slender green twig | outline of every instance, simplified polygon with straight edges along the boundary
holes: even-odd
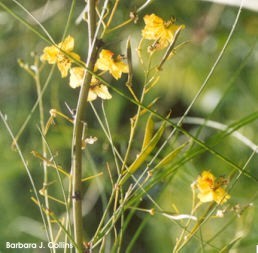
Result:
[[[164,64],[169,57],[173,51],[175,46],[175,44],[179,36],[181,31],[183,28],[182,24],[176,31],[174,35],[173,41],[170,44],[168,48],[159,65],[157,68],[160,72],[161,71]]]
[[[114,143],[113,142],[111,131],[109,125],[108,119],[105,111],[104,104],[102,101],[102,110],[103,114],[106,127],[105,130],[106,128],[106,132],[108,135],[108,139],[109,139],[112,150],[113,155],[117,171],[119,174],[119,169],[118,158],[116,154],[115,147]],[[92,107],[95,107],[92,105],[91,103]]]
[[[34,64],[35,68],[35,72],[34,77],[37,93],[37,95],[39,99],[39,108],[40,126],[41,132],[44,133],[45,122],[44,121],[44,111],[43,100],[41,95],[42,91],[40,79],[39,64],[38,59],[39,61],[39,59],[36,55],[35,58]],[[43,161],[43,165],[44,177],[43,185],[44,193],[45,205],[46,209],[50,210],[50,207],[48,193],[48,168],[47,163],[44,159]],[[50,238],[51,242],[55,241],[54,240],[53,231],[50,216],[47,215],[47,220]],[[42,153],[45,158],[47,155],[47,149],[45,141],[43,135],[42,136],[41,140],[42,144]],[[56,251],[55,247],[54,249],[53,247],[52,252],[56,252]]]
[[[147,7],[153,0],[147,0],[146,2],[139,7],[136,11],[132,11],[130,14],[130,18],[120,24],[119,24],[116,26],[107,30],[106,33],[109,33],[121,28],[130,23],[134,21],[137,21],[137,14]],[[115,5],[114,9],[116,7]]]
[[[31,197],[31,199],[42,211],[43,212],[48,216],[50,216],[59,226],[69,238],[72,243],[76,249],[78,249],[78,245],[76,245],[76,243],[73,238],[71,234],[66,229],[62,223],[59,219],[55,214],[55,213],[50,210],[47,209],[41,206],[41,204],[38,200],[37,198]]]
[[[71,205],[69,196],[67,199],[67,196],[65,192],[65,190],[61,177],[60,172],[64,173],[69,179],[68,192],[68,197],[71,193],[71,181],[70,174],[66,172],[62,169],[62,171],[59,171],[59,167],[56,163],[54,159],[53,159],[52,164],[52,165],[56,170],[57,175],[61,190],[63,197],[63,202],[65,206],[67,211],[64,216],[65,216],[65,222],[64,227],[65,225],[65,231],[68,231],[68,233],[65,233],[65,237],[64,241],[67,243],[69,238],[72,233],[71,227],[71,223],[70,212],[69,212]],[[41,131],[41,135],[45,143],[45,145],[47,148],[48,153],[52,159],[54,156],[53,153],[47,142],[43,133]],[[48,161],[43,157],[42,157],[47,163],[48,167],[49,165],[49,161]],[[69,250],[66,247],[64,253],[65,253]]]
[[[148,0],[140,6],[136,11],[137,13],[141,11],[149,5],[153,0]]]
[[[107,22],[105,26],[104,27],[103,31],[101,35],[102,38],[106,32],[106,31],[110,25],[114,16],[116,10],[119,2],[119,0],[116,0],[116,1],[112,9],[111,13]]]
[[[145,78],[145,82],[142,90],[141,95],[138,106],[136,114],[131,120],[131,125],[130,132],[127,149],[125,155],[123,162],[123,164],[121,170],[123,172],[126,166],[127,161],[129,156],[130,151],[132,146],[133,140],[140,116],[140,111],[141,113],[142,108],[140,105],[144,100],[147,85],[149,82],[149,71],[150,73],[152,54],[149,59],[148,67],[147,68]]]

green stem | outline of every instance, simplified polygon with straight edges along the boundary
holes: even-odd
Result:
[[[44,130],[45,126],[44,119],[44,109],[42,97],[42,92],[40,80],[39,70],[38,57],[35,57],[35,61],[34,64],[36,68],[36,70],[34,76],[35,83],[36,85],[37,95],[39,99],[39,109],[40,123],[40,127],[42,134],[42,155],[47,158],[47,149],[44,137],[43,135],[45,131]],[[47,163],[44,159],[43,164],[44,178],[43,185],[45,204],[45,209],[50,210],[49,200],[48,195],[48,188],[47,190],[48,184],[48,172]],[[49,233],[49,237],[52,242],[54,241],[51,219],[48,215],[46,215],[48,226]],[[53,253],[57,250],[53,249],[51,250]]]
[[[96,19],[95,2],[97,1],[93,0],[89,0],[88,3],[88,29],[89,49],[91,49],[92,44],[94,41],[95,34],[96,28]]]
[[[81,88],[77,105],[76,114],[74,125],[73,133],[72,148],[72,192],[73,214],[74,230],[74,239],[76,244],[80,248],[76,249],[76,253],[81,253],[83,250],[83,231],[82,208],[82,140],[84,127],[84,119],[86,111],[86,104],[87,98],[92,76],[92,71],[93,71],[97,56],[97,51],[96,40],[93,40],[95,31],[96,18],[95,11],[95,0],[89,0],[88,3],[88,15],[89,19],[88,26],[90,43],[89,44],[89,53],[86,66],[89,71],[86,71],[84,80],[84,84]]]
[[[128,144],[125,156],[123,162],[121,170],[122,173],[125,170],[127,161],[131,150],[131,146],[132,146],[135,133],[138,122],[140,117],[140,113],[142,109],[141,105],[143,102],[145,95],[147,85],[149,81],[149,73],[151,65],[151,57],[150,57],[147,71],[146,72],[145,80],[141,95],[139,102],[136,114],[131,120],[131,126],[129,138]]]

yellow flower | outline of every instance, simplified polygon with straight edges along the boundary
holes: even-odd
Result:
[[[145,26],[143,30],[142,31],[142,37],[148,40],[153,40],[155,41],[153,45],[152,46],[153,50],[156,49],[162,49],[168,46],[173,40],[175,32],[177,31],[180,26],[180,25],[175,25],[174,23],[174,19],[168,20],[170,21],[165,21],[161,18],[155,15],[156,14],[153,14],[149,15],[145,15],[144,18]],[[181,27],[184,28],[184,25],[181,25]]]
[[[69,36],[66,37],[64,41],[59,43],[57,46],[53,46],[45,47],[41,56],[41,61],[46,61],[50,64],[57,64],[57,66],[60,72],[62,77],[66,77],[73,61],[72,59],[68,57],[68,55],[73,58],[79,61],[80,57],[78,54],[72,52],[72,51],[74,47],[74,38],[69,35]]]
[[[100,81],[93,76],[91,82],[91,86],[90,86],[87,100],[90,101],[92,101],[99,97],[103,99],[111,99],[112,97],[108,90],[108,88],[104,85],[100,83]],[[85,72],[85,69],[81,67],[74,67],[70,69],[70,81],[69,85],[73,88],[75,88],[80,86],[83,84],[83,80]]]
[[[122,57],[120,56],[118,56],[115,60],[113,57],[114,53],[108,50],[104,49],[100,52],[99,57],[95,65],[95,69],[97,69],[107,71],[116,79],[122,78],[121,77],[122,73],[128,73],[128,65],[121,61]]]
[[[100,83],[100,81],[94,77],[93,77],[91,82],[91,86],[89,90],[88,97],[87,101],[92,101],[99,97],[102,99],[111,99],[112,97],[108,90],[107,86],[104,85]]]
[[[201,175],[201,176],[198,177],[197,182],[197,187],[200,193],[196,196],[200,199],[201,202],[208,202],[215,201],[216,203],[221,204],[225,203],[230,197],[230,195],[221,187],[222,183],[217,180],[215,176],[211,173],[207,171],[203,171]]]

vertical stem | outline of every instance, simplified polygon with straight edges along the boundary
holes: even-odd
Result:
[[[72,195],[73,211],[74,233],[74,239],[78,247],[76,250],[76,253],[81,253],[83,250],[83,230],[82,207],[82,181],[81,183],[82,175],[82,145],[83,129],[84,131],[83,125],[85,121],[86,103],[91,80],[92,76],[90,72],[86,71],[84,80],[84,84],[81,88],[77,105],[76,115],[74,124],[72,146],[72,169],[71,167],[72,175]],[[95,31],[96,18],[95,9],[95,0],[88,0],[88,26],[89,40],[88,53],[89,53],[86,65],[89,71],[93,71],[97,56],[98,49],[97,51],[96,41],[93,40]]]
[[[89,49],[92,49],[92,44],[94,40],[96,28],[96,19],[95,2],[97,0],[89,0],[88,3],[88,31]]]
[[[73,133],[73,139],[72,148],[73,146],[72,155],[72,196],[73,210],[74,232],[74,240],[82,251],[83,246],[82,227],[82,189],[81,185],[82,173],[82,142],[83,124],[83,120],[85,113],[86,100],[91,79],[91,75],[87,72],[85,78],[85,82],[81,89],[80,95],[77,107],[77,111],[76,115],[74,128]],[[81,252],[80,250],[76,252]]]
[[[36,67],[34,78],[36,86],[37,94],[39,101],[39,109],[40,123],[40,127],[42,134],[42,153],[44,157],[47,157],[47,150],[46,145],[43,134],[44,134],[45,123],[44,122],[44,109],[42,97],[42,92],[41,88],[39,72],[38,67],[38,58],[36,55],[34,64]],[[47,190],[48,184],[48,173],[47,164],[45,160],[43,160],[43,166],[44,176],[43,187],[45,202],[45,207],[47,210],[50,209],[48,195],[48,188]],[[47,215],[48,230],[50,240],[53,241],[53,233],[51,223],[51,219],[49,215]],[[56,252],[56,250],[52,248],[51,252]]]

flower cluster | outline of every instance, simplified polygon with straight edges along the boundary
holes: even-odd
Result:
[[[69,35],[61,42],[56,45],[45,47],[41,56],[41,61],[46,61],[50,64],[56,64],[61,74],[62,78],[66,77],[70,72],[70,80],[69,85],[73,88],[79,87],[83,85],[85,73],[85,69],[82,67],[72,67],[72,63],[80,60],[80,56],[73,52],[74,46],[74,38]],[[154,14],[144,16],[145,27],[142,31],[142,38],[155,41],[149,48],[151,51],[158,50],[168,47],[173,40],[176,32],[180,28],[184,28],[184,25],[175,25],[175,21],[173,18],[167,22]],[[99,70],[106,72],[107,70],[116,80],[122,77],[122,73],[128,73],[129,71],[128,65],[122,61],[123,57],[119,55],[115,57],[113,52],[106,49],[102,49],[96,62],[94,69],[95,72]],[[109,99],[112,97],[108,90],[108,88],[93,76],[89,90],[88,101],[92,101],[99,97],[103,99]]]
[[[73,88],[79,87],[83,85],[85,73],[85,69],[82,67],[71,67],[72,63],[76,61],[80,60],[80,56],[73,52],[74,44],[74,39],[70,35],[62,42],[61,42],[55,46],[46,47],[43,51],[41,58],[42,61],[46,61],[50,64],[56,64],[60,72],[62,77],[66,77],[69,70],[70,76],[70,80],[69,85]],[[108,71],[115,79],[121,78],[122,73],[128,73],[128,65],[123,62],[121,56],[117,56],[117,57],[113,59],[114,53],[109,50],[103,49],[100,53],[95,65],[94,71],[100,70],[104,71]],[[108,88],[97,79],[93,75],[90,86],[88,97],[87,101],[92,101],[99,97],[103,99],[111,99],[112,97],[108,90]]]
[[[145,39],[150,40],[154,40],[153,44],[150,48],[151,51],[155,50],[159,50],[167,47],[173,41],[175,33],[180,27],[184,29],[184,25],[175,25],[175,20],[173,17],[171,20],[165,21],[161,18],[154,14],[150,14],[152,15],[145,15],[144,18],[145,27],[142,31],[142,37]]]
[[[230,196],[221,186],[226,183],[216,178],[213,174],[208,171],[203,171],[201,175],[197,179],[196,184],[199,191],[198,195],[197,196],[201,202],[209,202],[214,201],[218,204],[222,204],[226,202],[230,197]]]
[[[50,64],[56,64],[63,78],[70,74],[70,80],[69,84],[72,88],[81,87],[84,81],[85,69],[82,67],[72,67],[72,63],[80,60],[80,56],[73,52],[74,46],[74,38],[69,35],[61,42],[56,45],[45,47],[41,56],[41,61],[46,61]],[[144,16],[145,27],[142,31],[142,38],[149,40],[154,40],[153,44],[149,47],[150,51],[159,50],[168,47],[173,40],[177,30],[184,27],[184,25],[175,25],[175,19],[173,19],[166,21],[154,14]],[[102,49],[97,60],[94,68],[94,72],[99,71],[109,72],[116,80],[122,77],[122,73],[128,73],[129,71],[128,65],[122,61],[123,57],[119,55],[115,57],[113,52],[106,49]],[[89,90],[88,101],[92,101],[99,97],[103,99],[109,99],[112,97],[108,90],[108,88],[93,76]]]

